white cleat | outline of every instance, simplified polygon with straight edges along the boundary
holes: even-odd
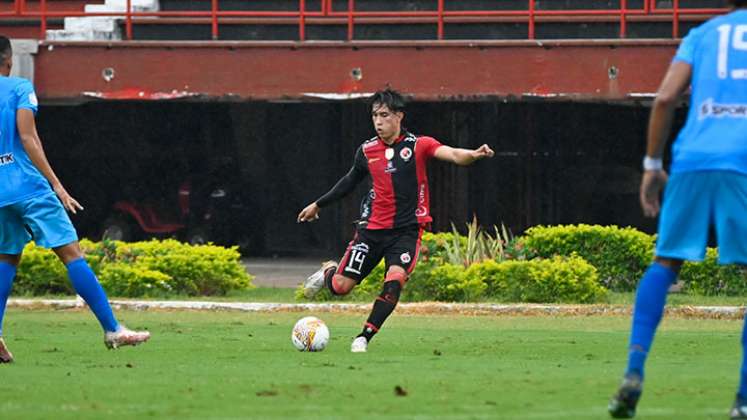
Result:
[[[329,261],[322,263],[321,268],[307,278],[303,285],[304,295],[307,299],[313,298],[324,286],[325,277],[325,273],[330,269],[337,269],[337,263],[333,261]]]
[[[119,329],[115,332],[105,332],[105,344],[108,349],[116,349],[120,347],[129,345],[136,346],[149,340],[150,336],[150,332],[146,331],[134,331],[130,330],[125,327],[120,325]]]
[[[356,337],[353,341],[351,345],[351,352],[356,353],[368,352],[367,351],[368,342],[366,338],[362,336],[358,337]]]
[[[13,356],[8,349],[2,337],[0,337],[0,363],[9,363],[13,362]]]

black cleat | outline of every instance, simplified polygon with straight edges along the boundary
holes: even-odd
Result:
[[[747,400],[743,399],[738,394],[736,398],[730,413],[730,419],[732,420],[743,419],[747,419]]]
[[[636,406],[641,395],[642,391],[642,381],[640,376],[636,374],[628,374],[624,379],[616,394],[612,397],[608,405],[608,411],[611,417],[616,418],[631,418],[635,416]]]

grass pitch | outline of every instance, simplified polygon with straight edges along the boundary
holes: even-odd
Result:
[[[121,312],[118,316],[132,328],[149,328],[154,336],[145,346],[107,351],[93,316],[85,311],[13,310],[7,312],[4,329],[7,343],[17,358],[13,365],[0,365],[0,419],[62,418],[264,418],[331,419],[395,418],[412,419],[604,419],[608,398],[616,388],[625,363],[629,321],[628,317],[532,317],[402,316],[395,313],[364,355],[349,353],[351,338],[357,334],[365,316],[320,314],[331,329],[332,339],[324,353],[300,353],[290,345],[290,331],[295,320],[309,313],[254,314],[230,312]],[[646,388],[639,409],[639,419],[725,419],[736,385],[740,359],[741,321],[667,319],[658,337],[648,365]]]

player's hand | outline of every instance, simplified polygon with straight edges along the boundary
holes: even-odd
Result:
[[[297,221],[298,223],[305,222],[313,222],[319,218],[318,214],[320,209],[316,202],[315,202],[310,204],[301,211],[298,216]]]
[[[54,186],[54,190],[62,204],[64,208],[74,214],[77,214],[77,210],[84,210],[83,206],[78,203],[74,198],[72,198],[62,185]]]
[[[660,194],[668,179],[668,176],[666,172],[662,170],[658,170],[654,171],[644,171],[640,187],[640,201],[645,216],[650,217],[656,217],[660,210]]]
[[[483,145],[473,151],[473,157],[477,160],[485,158],[491,158],[493,157],[495,153],[494,152],[487,144],[483,144]]]

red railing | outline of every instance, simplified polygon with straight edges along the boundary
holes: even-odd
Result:
[[[671,15],[672,37],[678,39],[680,22],[683,16],[692,15],[710,16],[723,13],[727,10],[720,8],[681,8],[678,0],[673,0],[672,8],[660,8],[656,6],[656,0],[643,0],[642,7],[628,8],[628,0],[620,0],[620,8],[601,9],[545,10],[537,7],[536,0],[527,0],[527,9],[513,10],[448,10],[447,0],[434,0],[435,10],[408,11],[364,11],[356,10],[356,0],[348,0],[347,10],[334,10],[333,0],[320,0],[319,10],[306,10],[306,0],[299,0],[298,10],[284,11],[252,11],[220,10],[219,0],[211,0],[210,11],[178,11],[136,12],[132,11],[132,0],[126,0],[126,11],[101,13],[72,12],[68,10],[48,10],[48,0],[39,0],[40,4],[38,10],[30,10],[27,6],[27,0],[15,0],[12,10],[0,10],[0,17],[35,18],[40,20],[40,37],[45,39],[48,19],[53,18],[93,16],[110,16],[125,19],[125,38],[130,41],[133,37],[133,19],[141,17],[198,18],[210,18],[212,38],[219,39],[219,28],[221,20],[227,18],[285,18],[297,21],[300,41],[306,41],[306,31],[309,19],[316,19],[314,24],[333,23],[347,25],[347,40],[354,41],[355,25],[362,20],[379,20],[374,23],[384,24],[391,23],[381,19],[420,19],[419,23],[434,23],[437,27],[437,40],[444,40],[445,24],[462,19],[511,19],[527,23],[527,39],[535,39],[537,22],[544,19],[578,18],[619,20],[619,38],[626,38],[629,21],[638,18],[664,18]]]

